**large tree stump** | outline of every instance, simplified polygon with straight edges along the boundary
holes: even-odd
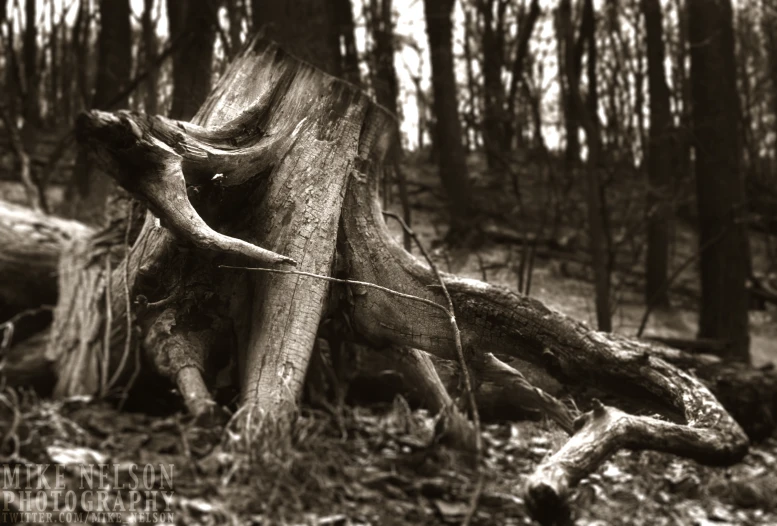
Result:
[[[58,305],[72,303],[74,294],[112,308],[98,322],[69,321],[59,309],[54,324],[63,337],[51,342],[50,353],[70,372],[74,363],[101,363],[90,375],[101,377],[91,384],[60,379],[60,395],[122,382],[128,356],[141,345],[156,369],[177,383],[192,412],[205,410],[209,378],[226,358],[234,356],[241,365],[242,402],[276,418],[296,405],[321,321],[335,310],[348,318],[352,337],[383,353],[405,346],[447,359],[456,359],[449,316],[427,302],[445,305],[440,285],[431,269],[394,242],[385,225],[377,195],[385,157],[395,139],[393,118],[353,87],[291,57],[274,44],[258,38],[237,57],[191,124],[126,111],[112,114],[93,111],[79,119],[79,138],[93,147],[116,181],[148,206],[150,212],[122,262],[105,267],[103,278],[90,280],[92,291],[69,291]],[[714,464],[733,464],[745,454],[749,441],[740,427],[699,379],[671,364],[684,355],[661,347],[598,333],[545,307],[540,302],[488,284],[447,275],[442,277],[451,294],[469,368],[479,382],[501,384],[526,393],[521,374],[502,360],[515,357],[528,367],[542,368],[562,383],[592,384],[616,394],[626,389],[657,400],[675,420],[631,415],[600,405],[577,422],[578,430],[566,446],[542,463],[524,490],[538,518],[560,509],[570,488],[619,447],[650,448],[679,454]],[[430,404],[447,404],[425,358],[415,355],[404,362],[429,379]],[[255,272],[225,267],[291,265],[307,275]],[[405,297],[355,283],[334,285],[310,275],[335,275],[348,280],[367,282],[403,293]],[[527,404],[543,398],[537,390]]]

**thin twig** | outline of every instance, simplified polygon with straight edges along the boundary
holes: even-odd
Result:
[[[483,475],[480,466],[482,455],[482,439],[480,429],[480,419],[468,367],[464,355],[460,331],[455,316],[455,310],[451,296],[437,267],[415,233],[405,222],[402,217],[394,213],[383,211],[384,215],[396,219],[411,238],[413,239],[432,270],[442,290],[447,302],[451,325],[454,335],[458,360],[461,368],[475,429],[476,467],[478,475],[475,489],[472,494],[469,508],[462,522],[463,526],[469,524],[476,510],[483,483]]]

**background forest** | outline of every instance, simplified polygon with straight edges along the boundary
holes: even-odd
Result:
[[[298,57],[361,88],[396,117],[397,142],[380,190],[383,204],[410,225],[441,270],[510,287],[602,331],[645,338],[694,355],[714,357],[772,375],[766,383],[777,391],[771,366],[777,355],[777,6],[765,0],[0,0],[0,210],[10,203],[103,229],[125,219],[124,196],[76,136],[78,115],[87,110],[132,110],[188,122],[195,116],[230,63],[257,33],[267,36]],[[312,524],[345,524],[355,516],[381,524],[426,523],[426,513],[443,523],[461,520],[470,486],[450,470],[440,476],[422,472],[426,461],[401,456],[409,447],[400,436],[423,427],[395,398],[391,381],[377,375],[350,388],[354,398],[384,404],[388,418],[360,409],[334,418],[307,415],[310,435],[283,452],[293,461],[262,465],[273,477],[223,486],[216,498],[192,488],[178,509],[191,519],[260,516],[284,523],[313,512]],[[634,524],[754,523],[777,521],[777,450],[772,433],[777,425],[777,397],[754,379],[752,399],[768,399],[766,412],[748,416],[762,442],[744,463],[723,473],[652,453],[619,455],[584,482],[575,502],[585,524],[614,524],[635,506]],[[476,523],[530,523],[521,499],[507,495],[527,471],[560,443],[558,428],[542,423],[492,423],[485,430],[492,468]],[[121,434],[135,452],[167,453],[165,444],[138,441],[147,415],[121,413],[122,430],[111,429],[114,408],[58,405],[29,394],[13,400],[28,421],[44,422],[52,414],[81,426],[93,418],[99,434]],[[56,303],[56,291],[29,286],[31,299],[18,299],[0,285],[0,352],[51,323],[52,308],[23,310]],[[392,233],[410,252],[418,252],[408,232],[391,222]],[[352,474],[356,457],[378,466],[368,477]],[[371,430],[344,451],[335,434],[359,434],[359,429]],[[460,462],[439,452],[429,464],[442,471]],[[162,437],[183,434],[177,421],[161,425]],[[198,462],[192,470],[208,478],[218,470]],[[254,508],[247,491],[272,495]],[[321,461],[307,479],[299,467]],[[11,246],[0,227],[0,270],[4,243]],[[331,522],[317,522],[332,505]]]

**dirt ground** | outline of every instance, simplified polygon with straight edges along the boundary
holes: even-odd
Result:
[[[223,430],[204,429],[185,415],[161,407],[120,411],[114,403],[81,399],[52,402],[30,393],[5,391],[0,396],[0,453],[5,471],[16,465],[64,463],[174,466],[174,492],[157,506],[174,514],[153,522],[185,524],[266,524],[344,525],[457,524],[462,520],[477,477],[471,458],[434,443],[434,419],[423,411],[411,410],[403,400],[370,407],[341,407],[325,412],[304,407],[292,427],[291,440],[280,438],[279,423],[256,418],[252,429],[236,429],[236,418]],[[636,525],[777,524],[777,437],[755,445],[742,463],[729,468],[714,468],[656,452],[621,451],[580,484],[572,496],[573,523],[583,525]],[[471,160],[486,231],[530,232],[559,240],[558,246],[543,252],[539,244],[533,264],[531,294],[563,313],[593,323],[593,291],[584,257],[584,233],[581,228],[582,200],[574,187],[549,199],[543,190],[548,174],[535,167],[519,166],[522,207],[513,193],[503,189],[510,184],[485,176],[481,160]],[[539,462],[562,444],[566,436],[554,423],[546,422],[492,422],[484,425],[483,489],[473,524],[533,524],[520,497],[523,480]],[[444,210],[433,166],[413,160],[409,166],[413,226],[425,245],[437,248],[433,254],[442,269],[516,288],[523,244],[489,234],[466,250],[438,248],[444,233]],[[614,315],[615,331],[634,335],[644,311],[638,262],[641,242],[629,225],[640,221],[641,208],[626,199],[617,208],[615,239],[622,244],[613,285],[617,303]],[[694,337],[698,286],[693,264],[678,279],[672,294],[673,309],[653,313],[645,335]],[[777,361],[776,312],[772,310],[751,312],[753,362],[759,365]],[[680,223],[675,232],[673,265],[678,265],[696,249],[691,227]],[[753,238],[754,261],[769,272],[763,240]],[[561,198],[563,215],[556,223],[541,211],[552,209]],[[67,487],[83,494],[74,472],[64,477]],[[0,197],[18,200],[7,188]],[[4,494],[4,506],[15,509]],[[120,521],[133,522],[133,518],[125,514]]]

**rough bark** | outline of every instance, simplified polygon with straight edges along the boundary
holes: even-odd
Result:
[[[642,9],[645,25],[647,52],[650,117],[649,146],[647,158],[648,183],[647,194],[647,216],[648,220],[645,298],[646,303],[664,307],[669,307],[669,297],[667,288],[669,252],[670,192],[673,171],[672,154],[673,137],[672,132],[672,120],[669,95],[664,69],[665,56],[664,49],[661,6],[659,0],[642,0]]]
[[[744,186],[741,171],[741,142],[739,132],[739,111],[737,91],[731,4],[729,0],[690,0],[687,5],[690,43],[696,185],[699,219],[699,246],[704,248],[700,261],[701,289],[699,327],[699,337],[727,340],[729,345],[724,355],[732,359],[749,361],[748,309],[749,246],[743,214],[746,210]]]
[[[430,49],[432,73],[432,84],[434,96],[434,113],[436,118],[434,143],[438,153],[438,163],[440,176],[450,202],[449,206],[451,226],[454,236],[470,228],[468,221],[470,214],[471,187],[462,142],[461,126],[459,117],[452,47],[453,31],[451,17],[454,4],[453,0],[424,0],[426,27]]]
[[[276,253],[295,258],[298,270],[330,276],[336,271],[352,282],[336,289],[355,336],[375,348],[413,347],[447,359],[456,359],[449,315],[427,302],[445,303],[433,271],[393,242],[381,212],[378,190],[393,139],[391,116],[354,88],[294,59],[274,45],[258,39],[237,58],[191,124],[137,114],[92,112],[79,121],[79,136],[91,145],[119,184],[145,202],[163,226],[148,214],[138,236],[124,234],[132,242],[123,261],[113,265],[116,252],[94,256],[74,278],[92,280],[92,285],[70,288],[59,300],[53,330],[65,338],[51,337],[50,354],[73,371],[75,363],[100,365],[91,388],[109,386],[140,341],[157,369],[177,383],[193,411],[200,411],[211,359],[234,352],[242,365],[243,401],[275,417],[295,403],[328,301],[328,282],[309,276],[222,269],[220,263],[243,267],[253,264],[246,255],[265,264],[283,261]],[[718,464],[737,462],[747,450],[747,437],[702,382],[668,362],[682,354],[596,331],[546,308],[540,302],[486,283],[444,275],[462,336],[467,364],[478,378],[514,387],[520,384],[516,371],[502,365],[511,357],[544,369],[563,383],[593,384],[607,391],[637,390],[644,398],[657,398],[670,416],[679,413],[680,423],[601,410],[626,426],[584,426],[568,445],[541,465],[525,489],[536,513],[563,501],[573,485],[618,447],[655,448]],[[68,321],[66,306],[76,300],[98,313],[97,304],[111,304],[110,316]],[[367,282],[417,297],[412,299],[352,281]],[[73,377],[60,380],[63,395],[76,389]],[[109,358],[98,363],[94,359],[103,350]],[[602,420],[595,410],[591,422]]]

